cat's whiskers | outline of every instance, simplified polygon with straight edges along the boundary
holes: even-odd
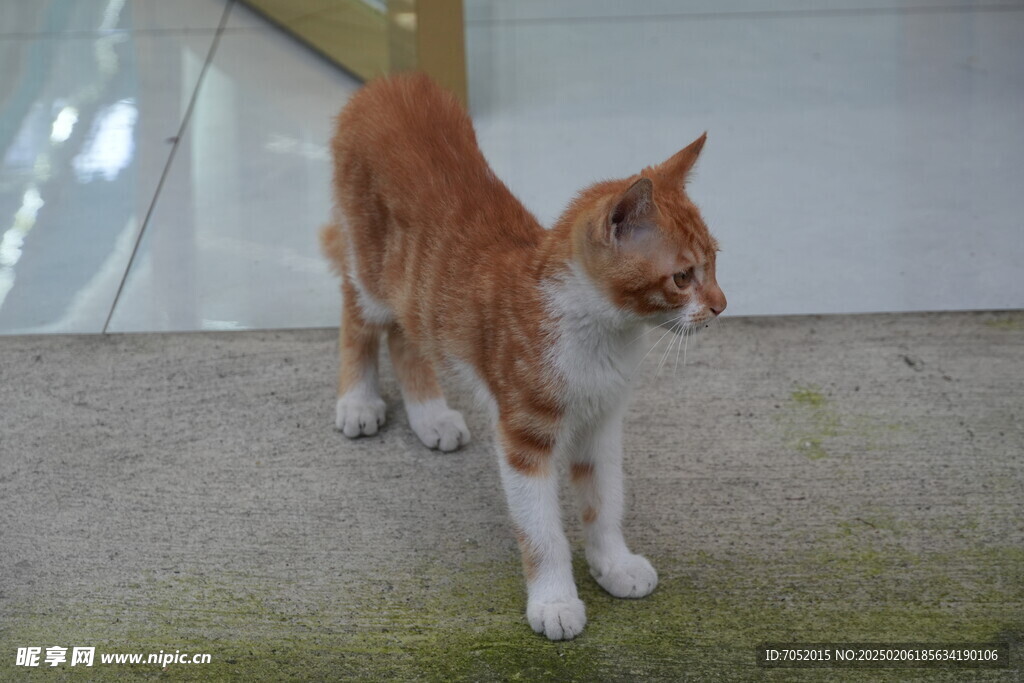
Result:
[[[646,335],[653,329],[663,328],[667,325],[673,324],[676,321],[670,320],[663,323],[654,326],[650,328],[645,327],[643,331],[638,335],[632,339],[628,342],[627,346],[632,344]]]
[[[687,334],[687,338],[684,343],[683,361],[683,365],[685,369],[687,352],[688,340],[689,336],[692,336],[692,334],[688,335]]]
[[[674,337],[672,338],[660,362],[656,372],[656,376],[660,375],[661,370],[670,354],[674,345],[679,342],[679,337],[682,327],[682,323],[677,320],[670,330],[671,331],[676,333]]]
[[[670,328],[653,344],[647,352],[636,365],[630,375],[629,379],[631,380],[638,370],[644,361],[650,354],[660,343],[666,336],[672,332],[672,328]]]
[[[689,328],[683,328],[682,333],[684,338],[682,344],[677,345],[676,355],[674,367],[673,372],[673,378],[677,375],[678,370],[679,356],[679,351],[680,347],[685,348],[689,334]],[[684,367],[685,365],[685,353],[684,355]]]
[[[655,377],[659,376],[665,358],[667,354],[671,351],[673,344],[675,340],[674,336],[669,339],[669,343],[660,359],[657,367]]]

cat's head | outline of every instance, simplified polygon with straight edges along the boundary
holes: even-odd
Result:
[[[639,174],[627,179],[600,183],[584,191],[574,203],[573,229],[576,234],[577,257],[591,278],[602,287],[613,305],[655,324],[678,323],[681,329],[702,327],[725,309],[727,300],[716,280],[715,264],[718,246],[685,190],[686,178],[700,154],[707,135],[702,136],[661,164],[646,168]]]

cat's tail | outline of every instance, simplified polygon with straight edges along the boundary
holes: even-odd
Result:
[[[344,275],[345,253],[345,242],[340,223],[332,221],[321,228],[319,234],[320,247],[322,252],[328,260],[333,271],[340,276]]]

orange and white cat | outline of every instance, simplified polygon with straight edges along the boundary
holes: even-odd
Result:
[[[469,380],[489,408],[495,424],[501,478],[521,552],[528,592],[526,615],[531,628],[553,640],[573,638],[583,630],[587,618],[573,579],[570,547],[562,526],[557,477],[559,463],[565,463],[579,501],[590,573],[612,596],[638,598],[652,592],[658,575],[647,559],[630,551],[623,537],[622,424],[631,373],[639,362],[644,325],[660,325],[682,333],[704,326],[727,305],[715,276],[716,243],[683,188],[704,143],[704,135],[666,161],[623,179],[597,183],[578,194],[552,229],[545,230],[494,174],[478,147],[469,115],[453,96],[422,75],[398,75],[369,83],[341,110],[332,144],[336,213],[321,233],[322,248],[340,275],[343,300],[336,427],[348,437],[377,434],[387,415],[378,387],[378,349],[385,335],[411,427],[427,447],[451,452],[471,439],[462,415],[448,407],[438,380],[437,369],[451,369]]]

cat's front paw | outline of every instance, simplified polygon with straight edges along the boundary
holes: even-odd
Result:
[[[581,633],[586,623],[586,616],[584,603],[576,598],[570,598],[566,600],[546,602],[540,601],[529,601],[527,608],[527,620],[535,632],[545,635],[549,640],[571,640]]]
[[[375,435],[385,423],[386,417],[386,410],[384,401],[380,397],[364,396],[347,394],[338,399],[336,406],[336,418],[335,427],[347,437],[354,438],[363,435]]]
[[[590,573],[594,578],[607,592],[616,597],[623,598],[638,598],[643,597],[651,593],[657,585],[658,579],[657,573],[648,560],[640,555],[630,553],[590,563]]]
[[[449,408],[442,398],[419,403],[407,404],[407,412],[411,427],[423,444],[432,449],[449,453],[470,442],[470,434],[463,417],[459,412]]]

